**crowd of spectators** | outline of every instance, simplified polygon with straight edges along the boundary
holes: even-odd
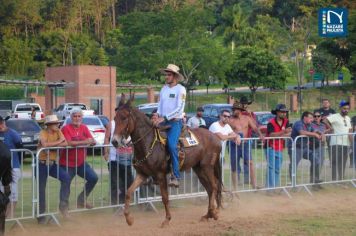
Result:
[[[222,152],[224,154],[228,143],[231,173],[232,187],[236,191],[241,179],[240,174],[244,172],[244,180],[255,189],[263,187],[257,185],[250,141],[243,138],[251,138],[252,130],[256,133],[263,144],[267,167],[265,188],[274,188],[280,185],[281,166],[284,158],[283,151],[288,150],[290,160],[289,169],[290,178],[292,181],[292,152],[291,143],[286,138],[290,137],[296,144],[295,148],[296,168],[301,160],[305,159],[310,161],[310,183],[315,185],[315,189],[320,189],[321,177],[320,172],[324,163],[326,146],[328,150],[332,172],[332,180],[343,180],[350,147],[354,149],[350,157],[351,166],[355,167],[356,152],[355,147],[356,137],[350,134],[356,129],[356,124],[352,127],[349,115],[350,104],[342,100],[339,104],[339,114],[330,108],[330,103],[327,99],[323,100],[322,107],[311,112],[307,111],[303,112],[299,120],[291,124],[288,118],[288,110],[285,104],[278,104],[271,112],[276,116],[268,122],[266,135],[264,136],[257,127],[253,112],[248,110],[249,101],[242,99],[232,106],[232,112],[228,110],[222,110],[219,119],[208,128],[202,116],[204,111],[202,107],[198,107],[195,115],[187,121],[186,125],[192,129],[201,128],[207,128],[221,140]],[[48,176],[60,180],[59,209],[64,217],[68,217],[69,199],[72,179],[77,175],[85,180],[84,188],[77,197],[76,208],[92,208],[87,199],[98,181],[98,177],[94,169],[86,160],[86,149],[82,146],[92,146],[96,144],[89,130],[82,122],[83,115],[81,110],[73,109],[70,114],[72,122],[59,129],[60,122],[54,114],[45,117],[46,128],[41,131],[39,140],[38,149],[45,148],[51,148],[39,154],[38,169],[39,213],[43,214],[46,210],[46,187]],[[108,164],[110,192],[110,204],[116,205],[124,202],[126,191],[133,181],[132,163],[133,149],[131,138],[127,137],[124,141],[125,146],[119,148],[105,147],[103,155]],[[21,176],[19,156],[14,151],[12,157],[13,177],[10,199],[11,203],[7,213],[8,217],[13,217],[18,197],[17,184]],[[0,116],[0,138],[9,149],[18,149],[22,147],[21,139],[17,133],[6,126],[4,119]],[[105,144],[109,144],[115,128],[115,121],[113,120],[106,125]],[[150,116],[153,123],[160,117],[154,110]],[[48,220],[44,217],[38,217],[38,223],[42,224]],[[68,146],[71,148],[59,150],[55,148]],[[152,179],[147,184],[152,185],[156,182]],[[335,134],[327,138],[324,134]],[[239,165],[242,159],[243,168]],[[155,191],[150,187],[151,194]]]

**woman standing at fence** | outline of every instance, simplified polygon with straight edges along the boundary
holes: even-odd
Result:
[[[317,132],[322,135],[320,140],[318,140],[314,138],[311,139],[310,152],[313,152],[314,158],[313,160],[319,164],[314,167],[319,166],[319,168],[314,170],[311,170],[310,177],[310,182],[313,183],[319,183],[323,181],[321,180],[320,179],[320,172],[324,163],[325,149],[326,138],[325,138],[324,134],[328,132],[331,129],[327,129],[325,124],[322,121],[322,116],[320,111],[316,110],[315,112],[314,110],[314,120],[312,123],[312,128]],[[316,185],[316,187],[321,187],[320,185]]]
[[[60,200],[62,203],[65,199],[64,193],[64,189],[69,186],[70,182],[70,178],[66,171],[58,167],[57,162],[58,150],[53,149],[51,150],[44,150],[39,153],[38,168],[38,172],[39,206],[39,214],[43,214],[46,209],[46,185],[48,176],[55,178],[60,180],[61,184],[60,196]],[[68,146],[64,136],[59,128],[60,121],[58,119],[56,115],[50,115],[45,117],[45,122],[46,128],[40,132],[39,139],[38,150],[42,148],[53,147],[63,147]],[[37,218],[39,224],[46,224],[47,220],[45,216],[41,216]]]
[[[111,204],[116,205],[120,203],[124,203],[126,191],[128,187],[132,184],[133,180],[132,167],[131,163],[133,155],[133,149],[131,145],[131,140],[130,136],[123,141],[126,146],[118,148],[110,147],[109,152],[106,146],[104,157],[108,162],[108,167],[110,174],[110,186]],[[105,144],[109,144],[114,132],[115,126],[115,122],[113,119],[110,123],[109,128],[105,138]]]
[[[7,217],[12,218],[15,216],[15,210],[18,199],[18,183],[21,177],[21,171],[20,167],[21,163],[18,152],[12,152],[11,154],[12,160],[11,158],[11,163],[13,170],[12,172],[13,176],[13,180],[11,184],[11,188],[10,203],[7,208]],[[8,149],[19,149],[23,147],[21,138],[18,133],[14,130],[10,128],[7,127],[4,119],[0,115],[0,138],[4,143],[6,145]]]

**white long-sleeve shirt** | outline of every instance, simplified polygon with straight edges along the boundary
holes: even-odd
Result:
[[[167,84],[161,89],[160,94],[160,98],[158,106],[158,114],[161,116],[165,117],[165,119],[170,120],[177,118],[178,119],[182,119],[185,105],[186,94],[186,90],[184,86],[178,84],[175,86],[170,88]]]

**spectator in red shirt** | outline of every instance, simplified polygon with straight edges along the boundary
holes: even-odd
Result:
[[[88,202],[87,204],[86,199],[93,189],[96,184],[98,180],[97,175],[87,162],[85,161],[86,157],[86,148],[78,148],[78,146],[95,145],[96,143],[89,130],[86,125],[82,124],[83,114],[80,109],[73,109],[71,112],[71,123],[66,125],[62,128],[62,132],[69,146],[76,147],[69,149],[61,151],[60,161],[59,161],[61,168],[65,169],[68,173],[70,177],[71,182],[75,175],[78,175],[86,180],[85,186],[82,192],[78,195],[77,202],[77,208],[85,208],[89,209],[93,207]],[[59,208],[64,217],[68,216],[68,201],[70,193],[70,185],[67,186],[69,187],[65,189],[63,194],[66,196],[66,200],[62,201]]]

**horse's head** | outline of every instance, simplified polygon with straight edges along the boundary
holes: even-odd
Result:
[[[133,131],[135,127],[135,118],[133,114],[132,115],[133,109],[131,105],[131,104],[134,99],[134,96],[131,96],[129,100],[125,103],[125,96],[126,95],[122,94],[120,102],[118,106],[115,110],[116,112],[114,119],[115,123],[115,128],[112,140],[112,143],[116,148],[119,147],[125,146],[124,139],[127,139],[128,137]]]

